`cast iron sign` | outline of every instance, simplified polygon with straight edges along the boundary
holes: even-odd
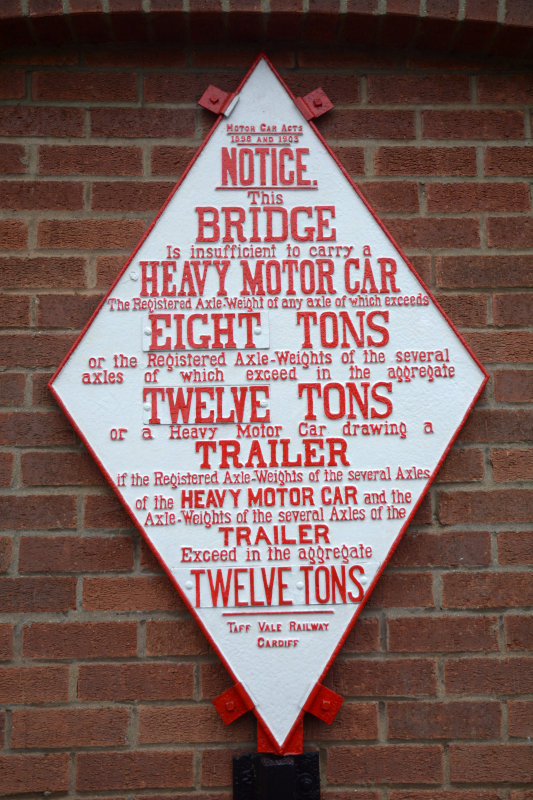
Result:
[[[260,58],[231,98],[211,88],[203,103],[223,110],[206,141],[50,384],[53,392],[237,684],[216,704],[227,721],[252,707],[259,720],[259,749],[296,753],[301,747],[301,720],[305,709],[332,720],[340,700],[320,683],[402,535],[486,380],[485,373],[309,120],[315,107],[329,103],[322,92],[296,101],[266,59]]]

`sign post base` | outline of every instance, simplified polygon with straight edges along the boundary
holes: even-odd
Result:
[[[234,800],[320,800],[319,752],[307,752],[299,755],[281,756],[257,753],[241,755],[233,759],[233,784]]]

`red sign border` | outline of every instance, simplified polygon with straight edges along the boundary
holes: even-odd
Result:
[[[198,625],[217,654],[235,683],[239,683],[239,678],[235,675],[221,652],[167,566],[162,560],[129,506],[120,494],[116,485],[55,390],[53,384],[78,346],[115,287],[134,259],[137,253],[152,231],[172,198],[199,157],[218,127],[225,119],[221,113],[183,174],[137,245],[54,374],[47,386],[99,467],[118,498],[177,591],[185,605],[194,616]],[[424,491],[400,530],[390,549],[386,558],[374,578],[328,661],[323,671],[310,691],[309,696],[315,691],[326,675],[354,625],[417,510],[432,484],[441,466],[489,379],[488,373],[425,284],[383,223],[325,140],[312,120],[306,120],[368,210],[400,255],[482,372],[485,377],[480,387],[451,438],[430,478]],[[238,94],[260,61],[264,61],[289,95],[300,114],[295,97],[266,54],[259,53],[238,86],[234,94]],[[303,706],[288,735],[279,749],[279,753],[284,754],[291,752],[289,744],[303,718],[305,711]],[[254,706],[254,713],[274,742],[275,738]]]

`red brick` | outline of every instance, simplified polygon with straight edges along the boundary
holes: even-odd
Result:
[[[25,249],[27,244],[27,224],[21,221],[13,219],[0,220],[0,249],[11,250],[18,250]]]
[[[0,582],[0,610],[4,613],[60,611],[65,611],[76,608],[76,583],[74,578],[62,577],[33,577],[29,578],[23,577],[1,577]]]
[[[528,791],[511,791],[510,796],[510,800],[533,800],[533,790]]]
[[[364,659],[351,660],[337,659],[334,663],[328,676],[328,685],[344,696],[382,696],[386,697],[432,694],[436,691],[435,662],[430,659],[396,659],[392,660]]]
[[[434,791],[420,790],[412,789],[414,790],[400,790],[390,791],[389,800],[503,800],[503,795],[495,791],[485,789],[481,791],[475,791],[463,789]]]
[[[466,340],[481,361],[487,363],[504,361],[511,362],[521,362],[530,360],[533,356],[533,334],[528,331],[506,331],[470,332],[464,334]]]
[[[78,694],[82,701],[96,701],[109,700],[115,702],[127,701],[192,699],[194,689],[193,664],[163,663],[154,663],[145,662],[130,664],[107,664],[81,665],[79,669]]]
[[[533,650],[533,619],[529,616],[525,616],[505,615],[506,642],[507,648],[511,650]]]
[[[533,25],[533,10],[527,0],[507,0],[506,6],[505,23],[508,25],[525,26],[529,27]]]
[[[48,384],[53,376],[54,372],[50,371],[36,372],[32,377],[31,394],[31,399],[32,405],[56,409],[57,405],[56,402],[49,388]]]
[[[483,480],[484,474],[484,460],[482,451],[478,449],[465,449],[453,448],[447,456],[442,466],[437,474],[437,482],[454,482],[477,481]]]
[[[481,103],[508,104],[516,104],[521,105],[528,104],[533,93],[533,81],[530,75],[526,74],[500,75],[482,75],[478,77],[478,97]]]
[[[142,220],[130,219],[79,219],[65,220],[56,219],[54,220],[44,220],[39,223],[38,234],[38,247],[46,249],[81,249],[85,250],[102,249],[132,249],[137,243],[145,230],[145,224]]]
[[[439,496],[439,518],[442,524],[472,523],[481,524],[489,522],[529,522],[531,517],[533,498],[533,491],[521,490],[491,490],[471,492],[464,491],[450,492],[441,492]]]
[[[525,701],[521,702],[515,701],[509,701],[507,705],[508,709],[508,721],[509,735],[514,737],[523,738],[529,738],[533,736],[533,703]]]
[[[378,708],[377,703],[369,702],[364,703],[344,702],[332,725],[324,726],[323,722],[309,714],[304,716],[304,740],[346,741],[351,740],[374,740],[378,738]]]
[[[344,168],[352,175],[365,175],[364,149],[362,148],[345,146],[337,146],[332,148],[334,153],[337,157]]]
[[[85,578],[83,589],[83,607],[90,611],[143,611],[183,609],[183,604],[176,589],[172,585],[166,576],[146,577],[137,576],[130,578],[123,577],[109,578]]]
[[[418,525],[429,524],[432,522],[433,518],[430,495],[426,495],[420,504],[411,522],[412,525]]]
[[[49,665],[45,667],[0,667],[0,702],[11,705],[16,704],[65,702],[68,698],[68,690],[69,670],[68,666],[53,666]]]
[[[454,295],[450,295],[436,294],[436,298],[442,308],[454,324],[460,328],[483,326],[487,324],[487,297],[483,295],[468,294]]]
[[[196,152],[196,148],[184,146],[159,145],[152,148],[151,155],[151,170],[153,175],[167,175],[172,176],[178,179],[190,163]]]
[[[320,86],[327,95],[337,104],[357,104],[360,100],[360,88],[357,76],[353,75],[341,75],[334,72],[320,71],[300,73],[290,70],[283,73],[283,77],[289,82],[292,93],[296,96],[304,96]]]
[[[442,73],[438,75],[381,75],[368,75],[368,97],[370,103],[402,104],[419,103],[452,103],[468,102],[470,98],[470,92],[468,76],[464,75],[448,75]]]
[[[101,182],[93,184],[92,195],[92,208],[101,211],[150,211],[155,212],[159,210],[174,188],[174,182],[138,182],[116,181],[111,183]]]
[[[5,295],[0,298],[0,314],[4,327],[27,327],[30,323],[30,297],[22,295]]]
[[[497,449],[491,450],[491,459],[493,470],[493,475],[496,482],[531,480],[533,479],[533,450]]]
[[[47,793],[68,791],[69,785],[69,753],[55,753],[40,755],[0,755],[0,772],[2,776],[2,783],[1,790],[2,794],[11,795],[33,792]]]
[[[0,258],[0,288],[33,288],[54,286],[56,288],[79,287],[85,285],[85,260],[81,258],[42,257],[36,258],[9,258]]]
[[[253,722],[250,716],[244,716],[227,727],[222,721],[212,704],[197,705],[193,704],[182,705],[176,704],[171,707],[148,706],[139,708],[139,744],[188,743],[219,742],[224,743],[230,741],[248,742],[253,734]]]
[[[100,471],[88,453],[51,451],[49,452],[35,451],[23,453],[21,457],[21,474],[22,484],[30,486],[99,485],[104,482]]]
[[[44,327],[71,328],[83,328],[102,299],[102,295],[51,295],[38,295],[37,318],[37,325]]]
[[[101,256],[97,258],[97,285],[100,287],[108,288],[117,277],[125,262],[125,258],[122,256]]]
[[[91,110],[91,132],[93,136],[105,137],[138,138],[195,137],[195,121],[196,111],[189,109],[131,108],[117,108],[100,108]]]
[[[461,212],[504,211],[527,211],[530,207],[529,188],[526,183],[503,183],[491,184],[466,182],[464,183],[428,184],[426,188],[428,212],[450,212],[457,213]]]
[[[398,146],[394,147],[380,147],[376,149],[374,158],[376,174],[381,175],[426,175],[475,176],[477,172],[475,151],[473,147],[461,147],[447,148],[431,147]]]
[[[531,693],[533,689],[533,664],[531,659],[514,657],[503,660],[492,658],[474,658],[450,659],[446,665],[445,670],[446,691],[450,693],[473,694],[510,694]]]
[[[7,365],[17,367],[48,367],[57,365],[73,343],[73,334],[43,334],[37,337],[32,333],[14,333],[9,335],[5,334],[0,337],[0,359]]]
[[[231,678],[220,662],[213,663],[203,663],[200,665],[201,685],[201,698],[211,700],[230,687],[233,683]]]
[[[0,660],[5,661],[11,660],[13,655],[13,638],[14,626],[7,624],[0,624]]]
[[[456,256],[440,256],[435,259],[437,285],[446,288],[486,288],[493,289],[497,286],[529,286],[531,273],[533,266],[533,256],[525,255],[509,256],[505,255],[491,256],[465,255],[460,257]]]
[[[487,218],[488,245],[494,247],[503,247],[515,249],[520,248],[533,247],[533,219],[526,217],[497,217],[497,218]]]
[[[443,532],[438,534],[422,533],[409,530],[402,539],[390,562],[391,566],[412,566],[416,567],[437,566],[480,566],[490,564],[490,535],[487,531],[449,532]]]
[[[15,748],[92,747],[116,746],[125,744],[129,718],[129,711],[121,708],[83,709],[52,709],[26,709],[14,710],[12,714],[11,746]]]
[[[160,47],[156,48],[150,47],[146,49],[141,48],[129,49],[131,48],[118,49],[114,46],[96,47],[87,52],[86,61],[90,66],[119,67],[123,68],[127,67],[134,68],[183,67],[187,59],[187,55],[179,48],[173,47]]]
[[[389,183],[377,182],[360,182],[358,186],[373,208],[377,211],[418,211],[419,205],[417,184],[413,182],[393,182]]]
[[[387,572],[381,576],[373,591],[368,602],[368,608],[399,607],[430,607],[434,605],[433,592],[433,581],[431,573],[395,573]]]
[[[165,795],[171,800],[232,800],[233,796],[233,792],[216,791],[212,793],[211,792],[193,791],[192,792],[180,791],[179,794]],[[143,795],[143,800],[161,800],[161,795]],[[119,798],[109,798],[109,800],[119,800]]]
[[[499,738],[501,723],[501,711],[499,702],[406,702],[387,702],[388,728],[388,739],[476,739]]]
[[[30,210],[34,209],[45,210],[78,210],[83,208],[83,184],[63,181],[0,181],[0,189],[1,207],[7,209]]]
[[[4,414],[0,414],[0,444],[4,445],[31,446],[47,445],[72,444],[76,441],[75,433],[63,414],[55,411],[42,413],[26,412],[11,412]],[[17,498],[15,504],[19,503]]]
[[[144,77],[144,99],[146,103],[169,103],[178,104],[183,103],[184,98],[200,98],[210,83],[227,92],[233,92],[237,86],[234,72],[213,71],[209,73],[208,77],[202,72],[193,73],[185,72],[180,73],[172,72],[151,72]]]
[[[25,657],[62,659],[65,658],[94,658],[131,657],[137,655],[137,625],[133,622],[64,622],[60,623],[35,623],[24,629],[23,650]]]
[[[518,138],[524,138],[524,117],[522,111],[487,110],[462,110],[427,110],[422,112],[423,134],[425,138],[446,139],[469,139],[473,140]]]
[[[343,653],[355,652],[359,653],[366,652],[373,652],[381,650],[379,627],[379,620],[371,617],[367,618],[364,617],[365,611],[358,617],[357,622],[350,631],[344,643],[343,648]]]
[[[414,114],[410,111],[362,109],[353,110],[345,109],[336,109],[317,121],[317,126],[325,138],[376,139],[394,139],[413,138],[415,134],[414,127]]]
[[[79,791],[92,791],[126,789],[174,788],[181,786],[193,786],[193,753],[189,751],[151,751],[82,753],[77,756],[77,775],[76,786]]]
[[[530,746],[505,744],[494,745],[467,745],[451,744],[450,749],[450,776],[452,781],[466,783],[483,783],[522,782],[527,783],[533,781],[533,750]]]
[[[12,554],[12,542],[11,537],[0,537],[0,572],[6,572],[9,568],[11,562]]]
[[[442,751],[439,746],[426,746],[390,745],[384,746],[366,745],[362,747],[331,747],[327,754],[327,778],[332,783],[368,783],[387,784],[391,782],[417,783],[426,784],[439,783],[442,779]]]
[[[496,401],[513,403],[530,402],[533,398],[533,370],[519,370],[505,371],[501,370],[494,373],[494,392]]]
[[[24,146],[16,144],[1,143],[0,146],[0,173],[5,174],[20,174],[26,172],[27,163],[26,152]]]
[[[132,524],[131,520],[127,513],[121,506],[117,498],[112,495],[90,495],[85,498],[84,515],[84,523],[85,527],[90,529],[131,528]]]
[[[228,786],[232,785],[233,775],[233,759],[236,755],[240,755],[240,751],[226,748],[222,749],[203,749],[201,756],[201,782],[202,786]]]
[[[101,145],[78,145],[72,146],[44,145],[39,148],[39,172],[44,175],[138,175],[142,175],[142,152],[139,147],[127,146],[112,147]]]
[[[505,147],[487,146],[485,153],[484,164],[485,174],[489,176],[500,176],[498,175],[524,177],[533,175],[533,151],[531,147],[525,147],[509,146]]]
[[[385,225],[403,248],[467,248],[479,246],[479,225],[478,220],[471,218],[428,218],[420,217],[411,219],[403,218],[387,219]]]
[[[510,294],[497,294],[493,296],[493,315],[494,323],[498,325],[527,326],[531,323],[532,309],[533,299],[530,294],[523,294],[514,293]]]
[[[9,529],[42,529],[49,530],[59,528],[75,528],[76,522],[75,497],[66,495],[31,495],[29,496],[3,496],[0,501],[1,512],[0,519],[0,529],[4,530]]]
[[[498,650],[498,617],[451,617],[425,616],[394,619],[388,621],[389,642],[388,649],[393,652],[449,652]]]
[[[94,102],[102,103],[115,101],[130,102],[135,102],[137,98],[136,76],[132,73],[104,72],[69,72],[62,70],[36,72],[33,76],[33,99],[38,100],[53,100],[72,101],[89,103]]]
[[[161,564],[148,544],[144,539],[139,542],[140,546],[140,565],[142,570],[161,574],[162,570]]]
[[[0,111],[0,136],[25,136],[80,137],[84,135],[84,113],[82,108],[70,108],[35,106],[1,106]]]
[[[460,573],[447,573],[442,576],[443,584],[443,603],[444,607],[463,608],[513,606],[533,604],[533,576],[520,572],[512,573],[508,572],[496,573]]]
[[[211,652],[211,648],[196,622],[189,618],[176,620],[149,620],[146,624],[146,652],[148,656],[187,655],[199,656]]]
[[[513,564],[524,564],[533,563],[533,532],[528,531],[512,532],[503,532],[498,535],[498,546],[499,562],[504,565]]]
[[[428,16],[440,19],[456,20],[459,12],[459,0],[427,0],[426,4],[426,8]]]
[[[25,79],[24,70],[20,69],[5,69],[1,71],[0,88],[0,99],[4,100],[9,99],[14,99],[23,98],[25,95]]]
[[[26,380],[26,376],[21,373],[4,373],[0,375],[0,394],[3,406],[19,406],[23,404]]]
[[[523,442],[524,437],[528,437],[533,421],[532,415],[526,410],[509,411],[496,409],[492,410],[479,408],[474,410],[470,415],[459,435],[459,441],[492,442]]]
[[[19,551],[19,570],[23,572],[43,572],[54,571],[69,572],[118,571],[131,569],[133,565],[133,553],[132,540],[127,537],[21,537]]]

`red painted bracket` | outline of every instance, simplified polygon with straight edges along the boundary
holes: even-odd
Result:
[[[198,104],[204,108],[217,114],[224,113],[233,98],[233,94],[224,91],[213,85],[209,85],[198,101]]]
[[[303,722],[301,718],[294,728],[291,734],[282,747],[279,746],[271,736],[259,719],[257,726],[257,749],[258,753],[272,753],[278,755],[300,755],[303,751]]]
[[[296,104],[304,116],[307,121],[321,116],[335,107],[326,94],[321,88],[318,88],[303,97],[296,98]]]
[[[230,724],[248,711],[252,710],[254,706],[240,683],[236,684],[211,701],[225,724]]]
[[[312,714],[328,724],[333,722],[343,702],[344,698],[332,690],[318,683],[314,690],[309,697],[303,709]]]

